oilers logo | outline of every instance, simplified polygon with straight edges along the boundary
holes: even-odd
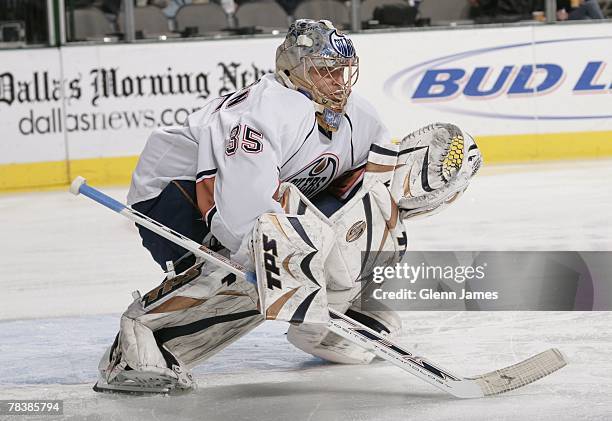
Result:
[[[336,176],[338,171],[339,164],[339,160],[337,156],[329,153],[325,153],[320,156],[303,168],[291,176],[284,180],[293,184],[307,197],[311,197],[322,190],[329,185]]]
[[[350,58],[355,56],[355,50],[352,41],[336,31],[333,31],[330,35],[330,42],[335,51],[344,57]]]

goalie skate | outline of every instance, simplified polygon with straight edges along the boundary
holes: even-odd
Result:
[[[99,379],[93,387],[93,390],[97,392],[108,393],[133,394],[139,395],[158,394],[169,394],[174,388],[174,383],[162,378],[155,376],[147,377],[142,375],[144,373],[140,373],[135,378],[125,379],[125,381],[115,384],[109,384],[103,379]]]
[[[116,366],[111,370],[118,374],[113,375],[111,382],[107,381],[108,377],[103,369],[100,371],[100,375],[97,383],[93,386],[93,390],[97,392],[135,394],[141,395],[152,394],[173,394],[187,392],[195,389],[196,385],[190,372],[182,368],[178,365],[172,365],[172,369],[163,373],[151,370],[134,370],[121,361],[118,366]],[[105,357],[109,356],[109,351],[106,352]]]

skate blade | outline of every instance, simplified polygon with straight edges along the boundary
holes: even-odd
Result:
[[[119,384],[115,385],[106,383],[105,381],[99,380],[93,387],[93,391],[101,393],[120,394],[141,396],[152,395],[168,395],[171,390],[169,387],[146,387],[134,385]]]

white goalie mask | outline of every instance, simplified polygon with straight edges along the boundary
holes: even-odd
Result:
[[[276,57],[276,72],[278,76],[287,87],[300,91],[314,102],[318,122],[325,130],[334,131],[338,129],[345,107],[353,86],[356,82],[358,77],[358,59],[352,41],[333,26],[331,22],[324,20],[317,21],[308,19],[300,19],[292,23],[284,42],[277,48]]]

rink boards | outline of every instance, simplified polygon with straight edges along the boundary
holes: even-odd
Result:
[[[612,59],[609,47],[612,36],[612,23],[584,25],[545,25],[456,29],[360,34],[353,36],[360,61],[360,77],[355,89],[372,101],[394,137],[399,138],[422,125],[435,121],[455,122],[477,137],[487,163],[589,158],[612,156],[612,113],[609,106],[612,96],[612,70],[606,66]],[[274,68],[274,53],[281,37],[180,42],[69,46],[60,48],[0,51],[0,127],[1,131],[0,190],[35,189],[66,185],[77,173],[97,184],[121,184],[127,182],[148,134],[156,127],[182,123],[187,115],[211,99],[243,88]]]

